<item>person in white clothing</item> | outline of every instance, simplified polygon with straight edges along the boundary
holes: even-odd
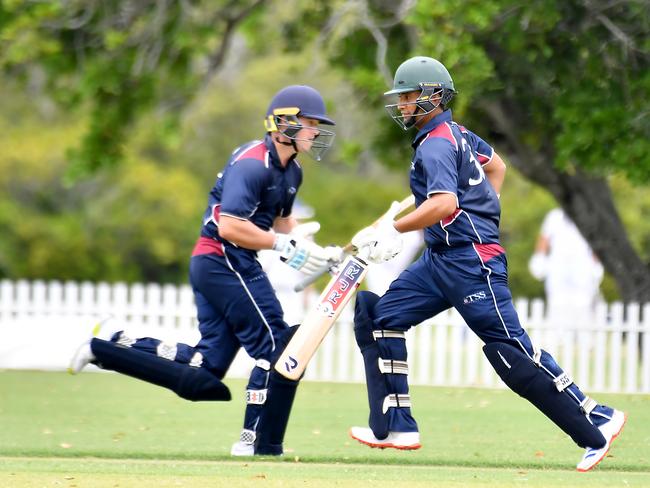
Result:
[[[592,321],[595,305],[601,299],[599,288],[604,273],[603,267],[584,238],[575,225],[562,209],[556,208],[548,213],[543,222],[534,253],[529,262],[529,270],[534,277],[544,281],[547,304],[547,315],[549,322],[563,329],[588,327]]]

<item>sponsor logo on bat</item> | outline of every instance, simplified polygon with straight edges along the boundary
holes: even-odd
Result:
[[[334,312],[335,312],[332,306],[329,302],[325,301],[318,304],[318,310],[324,317],[328,317],[330,318],[334,316]]]
[[[288,356],[288,361],[285,361],[285,368],[287,372],[290,372],[297,367],[298,363],[298,361],[294,358],[292,356]]]
[[[340,305],[345,299],[359,284],[359,280],[362,274],[364,268],[359,264],[352,260],[350,260],[345,267],[339,274],[336,281],[325,298],[318,304],[318,309],[325,317],[333,317]]]

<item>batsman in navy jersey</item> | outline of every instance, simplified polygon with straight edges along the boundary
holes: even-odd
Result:
[[[271,101],[264,121],[266,138],[247,143],[235,149],[219,174],[210,193],[200,232],[190,263],[190,278],[198,313],[200,340],[196,345],[169,344],[153,338],[129,339],[122,330],[111,333],[103,340],[97,337],[80,347],[72,361],[71,372],[78,372],[89,362],[163,386],[190,400],[230,400],[230,393],[222,381],[241,346],[255,361],[246,390],[246,408],[241,436],[231,449],[231,455],[282,454],[282,443],[298,382],[286,379],[273,370],[273,365],[296,328],[285,323],[282,309],[269,280],[257,259],[257,250],[272,249],[288,265],[307,274],[322,269],[329,260],[340,260],[342,249],[332,246],[323,248],[304,236],[291,234],[296,223],[290,214],[303,177],[297,154],[308,153],[318,161],[331,144],[335,134],[319,125],[335,125],[327,115],[322,97],[314,88],[302,85],[293,85],[280,90]]]
[[[476,134],[453,121],[448,105],[455,94],[454,82],[445,67],[434,58],[416,57],[404,62],[396,71],[393,89],[385,94],[398,99],[386,107],[401,128],[418,130],[412,142],[413,154],[410,166],[410,186],[416,200],[416,210],[393,222],[396,212],[388,211],[389,218],[376,227],[363,229],[351,241],[373,263],[389,260],[401,250],[401,232],[424,229],[427,248],[421,257],[401,274],[381,298],[369,292],[358,293],[355,312],[355,336],[364,358],[370,411],[368,428],[355,426],[349,431],[352,437],[372,447],[406,449],[421,448],[417,423],[412,415],[408,384],[408,366],[404,332],[413,326],[453,306],[484,343],[484,353],[506,385],[532,403],[586,450],[577,467],[579,471],[588,471],[604,458],[612,441],[622,430],[626,417],[624,413],[601,404],[584,394],[548,352],[537,348],[519,322],[508,285],[506,254],[499,242],[500,192],[507,167],[492,147]]]

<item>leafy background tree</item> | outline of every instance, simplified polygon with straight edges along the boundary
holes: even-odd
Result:
[[[502,238],[508,250],[513,290],[518,295],[541,295],[541,284],[533,280],[526,267],[543,215],[559,201],[588,237],[610,273],[604,289],[608,298],[647,300],[647,263],[650,257],[648,125],[648,2],[549,1],[521,2],[502,0],[474,1],[428,0],[238,1],[184,2],[99,0],[58,2],[6,1],[0,4],[0,148],[0,277],[185,282],[188,256],[197,234],[206,194],[233,147],[261,135],[261,121],[270,96],[283,85],[300,81],[320,88],[339,124],[334,149],[320,165],[306,160],[305,201],[314,206],[323,225],[319,241],[340,243],[407,191],[408,134],[387,119],[381,95],[398,63],[414,53],[438,57],[449,67],[460,93],[453,106],[455,117],[492,141],[511,166],[503,196]]]

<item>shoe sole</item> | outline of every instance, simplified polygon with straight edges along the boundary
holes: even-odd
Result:
[[[577,468],[577,472],[587,472],[591,470],[597,466],[607,455],[611,449],[612,445],[614,441],[621,433],[623,429],[626,424],[628,416],[627,413],[624,413],[624,420],[619,430],[612,437],[610,441],[608,449],[603,454],[593,465],[588,468],[584,469]]]
[[[391,443],[374,443],[366,441],[354,436],[351,430],[349,432],[350,437],[365,445],[366,445],[372,448],[377,448],[382,449],[391,448],[401,450],[416,450],[422,447],[420,443],[408,445],[398,445]]]

